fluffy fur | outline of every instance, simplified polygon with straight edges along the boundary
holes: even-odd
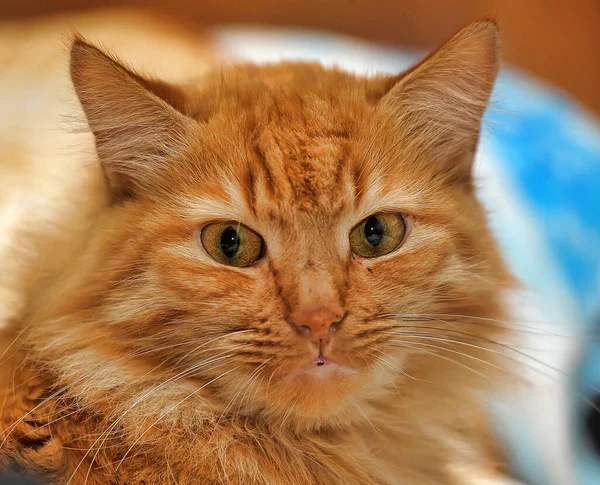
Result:
[[[512,287],[473,191],[471,166],[481,123],[498,67],[498,30],[492,21],[473,23],[414,69],[395,77],[365,78],[311,64],[247,65],[224,69],[194,82],[176,85],[142,76],[78,36],[71,46],[71,77],[94,138],[106,182],[97,189],[98,209],[83,220],[60,269],[48,273],[22,316],[5,329],[0,460],[12,459],[61,483],[90,484],[243,483],[248,484],[479,483],[480,474],[500,477],[501,456],[491,437],[481,402],[504,382],[501,340],[508,334],[501,294]],[[237,268],[216,264],[198,244],[197,230],[210,220],[239,220],[264,237],[266,256],[253,267]],[[381,211],[402,212],[413,222],[403,247],[381,258],[365,259],[350,254],[348,232],[365,217]],[[288,315],[316,301],[334,302],[348,313],[325,350],[338,364],[313,365],[317,350],[290,326]]]

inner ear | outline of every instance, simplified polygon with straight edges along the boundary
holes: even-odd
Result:
[[[185,91],[182,87],[155,78],[147,77],[143,77],[130,69],[128,69],[128,73],[142,86],[150,92],[170,105],[185,116],[191,117],[190,103]]]
[[[71,49],[71,77],[91,130],[95,136],[97,153],[112,192],[116,200],[140,195],[144,190],[153,190],[158,184],[170,162],[179,157],[187,150],[190,137],[196,122],[186,115],[186,99],[182,89],[165,82],[147,78],[126,67],[115,58],[76,36]]]

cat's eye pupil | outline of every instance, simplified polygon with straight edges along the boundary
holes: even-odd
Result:
[[[240,247],[240,239],[237,231],[233,227],[229,226],[222,232],[220,243],[220,247],[224,255],[228,258],[233,258],[237,253]]]
[[[366,220],[364,227],[364,234],[366,239],[371,246],[376,247],[383,241],[384,237],[384,229],[383,225],[379,219],[375,216],[371,216]]]

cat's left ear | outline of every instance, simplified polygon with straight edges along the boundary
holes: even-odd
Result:
[[[440,170],[449,174],[452,179],[470,180],[471,164],[479,136],[482,116],[488,104],[499,67],[499,31],[495,21],[480,21],[472,24],[458,33],[434,53],[410,71],[387,81],[387,92],[380,101],[382,108],[390,113],[406,145],[438,166]]]
[[[151,190],[158,185],[168,163],[186,150],[190,135],[197,122],[184,114],[185,100],[183,92],[170,84],[138,75],[115,59],[79,37],[75,37],[71,50],[71,78],[91,129],[95,137],[98,156],[115,200],[137,196],[145,190]]]

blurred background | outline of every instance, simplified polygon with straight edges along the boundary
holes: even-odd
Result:
[[[54,0],[17,2],[0,0],[0,91],[10,99],[16,114],[27,108],[22,127],[0,111],[0,139],[8,133],[27,133],[26,144],[48,147],[48,128],[54,129],[60,113],[41,122],[45,103],[69,82],[67,77],[28,78],[28,69],[20,70],[20,64],[35,66],[44,64],[46,44],[56,43],[64,51],[64,40],[45,38],[39,23],[29,23],[17,58],[1,39],[15,40],[20,30],[2,29],[1,22],[40,18],[48,14],[86,12],[102,22],[112,20],[94,12],[99,7],[135,7],[156,12],[161,20],[184,25],[194,40],[184,45],[151,33],[132,37],[129,42],[144,48],[128,50],[100,29],[93,36],[134,64],[176,76],[191,76],[188,45],[204,49],[199,39],[206,36],[218,59],[268,61],[286,58],[317,60],[359,72],[400,72],[468,23],[490,15],[499,21],[503,36],[503,66],[491,108],[486,116],[476,174],[481,183],[480,196],[490,215],[490,222],[511,268],[530,292],[531,300],[518,306],[524,322],[539,321],[542,332],[562,339],[536,340],[527,352],[554,376],[535,395],[515,396],[513,402],[505,404],[497,428],[510,447],[514,470],[524,482],[539,485],[600,484],[600,263],[600,0],[429,0],[108,0]],[[134,31],[137,14],[129,12],[120,27]],[[36,159],[47,165],[49,149],[35,154]],[[14,61],[13,70],[2,70],[3,60]],[[64,23],[64,34],[81,25]],[[151,46],[162,46],[163,59],[156,55]],[[200,54],[197,63],[199,72],[207,67]],[[0,484],[12,482],[0,475]]]
[[[357,36],[379,42],[424,48],[436,46],[469,22],[489,15],[499,20],[503,33],[503,55],[507,61],[568,91],[591,110],[600,113],[600,0],[594,0],[479,0],[199,0],[30,0],[26,1],[0,0],[0,18],[30,17],[52,12],[89,9],[108,6],[136,6],[154,9],[187,22],[197,29],[224,23],[263,24],[324,29]]]

